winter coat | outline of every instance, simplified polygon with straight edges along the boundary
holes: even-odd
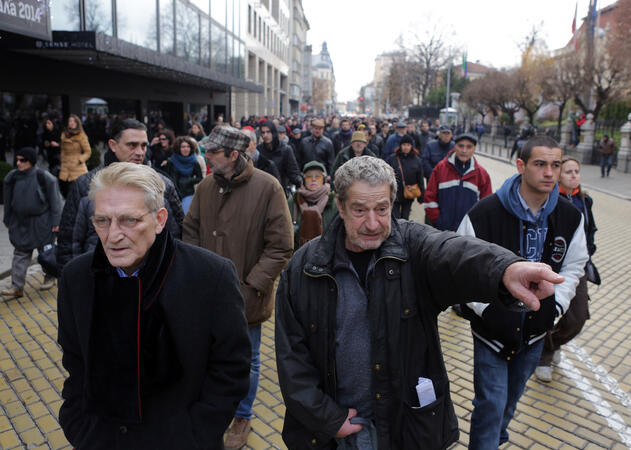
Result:
[[[604,139],[599,142],[598,149],[601,154],[602,155],[606,156],[614,154],[617,148],[616,145],[615,141],[613,139],[609,138],[606,142]]]
[[[165,165],[160,168],[173,182],[180,197],[183,198],[194,194],[195,187],[203,178],[200,166],[196,161],[191,175],[185,175],[178,171],[174,164],[172,162],[170,157]]]
[[[89,144],[87,135],[83,132],[79,132],[78,134],[69,136],[64,132],[61,136],[61,153],[60,151],[61,166],[59,174],[59,180],[68,182],[73,181],[82,175],[88,172],[86,164],[91,154],[91,149]]]
[[[334,149],[336,156],[343,149],[350,146],[353,133],[353,129],[350,129],[346,132],[340,129],[340,131],[336,133],[332,139]]]
[[[430,227],[409,221],[393,221],[390,237],[376,250],[374,267],[367,277],[368,312],[372,330],[371,353],[373,412],[380,450],[437,449],[446,448],[458,438],[458,425],[449,392],[449,382],[442,357],[436,315],[465,296],[501,302],[502,275],[508,265],[520,259],[511,252],[470,238],[462,239],[453,233],[439,232]],[[333,437],[347,417],[348,411],[336,402],[336,310],[339,288],[333,274],[335,249],[338,239],[343,239],[343,222],[338,216],[321,237],[308,242],[298,250],[283,273],[278,289],[276,309],[275,338],[279,382],[286,407],[282,438],[289,449],[337,448]],[[433,380],[437,401],[420,409],[415,389],[419,376]],[[515,300],[506,298],[510,307]]]
[[[523,313],[504,311],[494,305],[484,305],[474,302],[462,306],[463,316],[471,321],[472,333],[493,351],[499,355],[508,359],[514,354],[542,339],[548,330],[552,329],[556,317],[560,316],[566,312],[572,299],[588,258],[582,214],[564,198],[560,197],[555,201],[549,198],[542,213],[547,215],[547,231],[540,260],[566,279],[560,284],[556,285],[554,295],[542,300],[540,310]],[[523,255],[523,243],[519,241],[529,238],[521,233],[526,227],[516,200],[511,197],[510,190],[512,184],[521,182],[519,177],[510,177],[496,193],[479,201],[464,218],[458,230],[460,234],[477,237],[504,247],[517,255]]]
[[[261,323],[271,316],[273,304],[273,283],[287,263],[293,251],[293,238],[291,220],[283,190],[277,180],[270,175],[254,168],[251,160],[243,171],[230,180],[229,185],[216,176],[208,176],[199,184],[183,223],[183,241],[203,247],[231,260],[236,266],[246,307],[246,316],[250,325]]]
[[[330,174],[333,181],[335,174],[340,167],[351,159],[355,156],[354,152],[351,146],[348,146],[340,151],[336,156],[335,161],[332,172]],[[369,156],[376,157],[376,154],[370,150],[366,147],[363,151],[361,156]]]
[[[294,193],[288,200],[288,206],[291,216],[294,234],[294,249],[298,249],[301,245],[300,240],[300,231],[302,224],[302,215],[298,201],[298,193]],[[334,192],[330,192],[327,204],[322,214],[322,231],[325,232],[330,224],[336,216],[338,212],[336,200],[336,195]]]
[[[447,145],[438,139],[430,142],[425,146],[425,149],[421,156],[423,163],[424,177],[429,180],[433,170],[438,163],[447,156],[448,152],[452,150],[455,145],[452,139]]]
[[[58,307],[59,343],[63,352],[62,364],[69,374],[62,391],[63,403],[59,412],[59,422],[69,442],[77,449],[165,449],[222,448],[222,435],[232,419],[238,403],[248,392],[251,353],[242,299],[234,266],[227,260],[209,252],[172,239],[165,229],[156,239],[148,254],[147,262],[136,277],[121,278],[109,263],[100,244],[96,249],[73,260],[65,268],[59,283]]]
[[[433,171],[429,180],[424,201],[425,211],[428,218],[437,229],[455,231],[465,215],[478,200],[492,194],[492,187],[490,177],[484,168],[480,166],[475,158],[471,158],[469,169],[461,176],[455,166],[456,152],[452,152],[448,157],[439,162]]]
[[[60,269],[74,257],[94,249],[98,240],[96,233],[90,219],[94,213],[93,205],[88,196],[91,181],[98,171],[112,163],[118,161],[114,153],[108,150],[104,157],[104,164],[94,169],[77,179],[70,190],[63,209],[57,241],[57,262]],[[184,215],[179,197],[175,186],[169,177],[158,172],[165,184],[164,201],[168,214],[166,226],[172,236],[179,239],[181,235],[181,226]]]
[[[326,136],[322,136],[318,139],[315,139],[312,135],[302,139],[300,148],[298,150],[298,155],[297,160],[300,170],[303,170],[305,164],[311,161],[316,160],[324,164],[328,175],[330,174],[334,165],[335,159],[335,154],[332,142]]]
[[[281,185],[285,188],[290,185],[302,186],[302,176],[295,157],[293,149],[287,144],[279,141],[277,129],[272,121],[268,121],[262,124],[272,132],[272,141],[269,147],[263,142],[257,145],[257,149],[261,155],[273,162],[279,171],[281,176]]]
[[[280,184],[281,182],[281,178],[280,173],[275,163],[260,154],[254,163],[255,168],[263,171],[273,176],[277,179]]]
[[[25,171],[15,169],[8,173],[3,182],[4,204],[4,214],[3,221],[9,232],[9,240],[14,247],[21,250],[31,250],[39,248],[54,241],[54,235],[51,228],[59,225],[62,204],[57,181],[51,174],[38,168],[32,168]]]
[[[387,162],[394,170],[397,183],[397,192],[395,201],[401,203],[409,199],[404,199],[404,192],[403,179],[407,185],[411,185],[418,184],[422,194],[418,200],[422,201],[425,191],[425,187],[423,175],[423,167],[422,162],[419,156],[410,151],[407,155],[400,151],[398,151],[391,155]],[[402,176],[401,171],[401,166],[403,168],[403,178]],[[401,165],[399,167],[399,160]]]
[[[381,158],[387,161],[390,157],[400,145],[400,143],[402,136],[395,132],[388,137],[382,149]]]

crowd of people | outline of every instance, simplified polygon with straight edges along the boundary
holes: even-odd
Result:
[[[87,171],[90,146],[79,118],[71,114],[62,133],[48,120],[43,135],[50,173],[37,167],[37,152],[29,146],[16,152],[17,168],[4,179],[5,219],[14,248],[12,287],[1,294],[8,297],[23,297],[26,271],[33,251],[57,242],[59,341],[68,375],[58,420],[74,448],[240,448],[247,443],[260,374],[262,325],[276,310],[275,336],[279,382],[286,408],[283,440],[290,449],[309,448],[381,449],[444,448],[458,439],[458,427],[441,352],[436,316],[452,305],[470,322],[474,341],[474,395],[469,447],[473,449],[495,448],[509,439],[507,429],[529,376],[550,382],[560,347],[577,335],[588,318],[586,265],[595,250],[592,200],[580,187],[580,163],[563,157],[559,144],[548,136],[528,136],[517,149],[516,172],[494,194],[489,175],[474,155],[483,129],[469,133],[430,121],[388,121],[371,118],[251,118],[231,123],[218,122],[207,135],[201,122],[192,121],[188,135],[177,136],[161,121],[150,131],[144,123],[128,118],[112,122],[107,131],[107,149],[99,166]],[[416,393],[418,378],[429,378],[434,399],[426,404]],[[408,220],[415,200],[425,208],[425,225]],[[56,279],[54,273],[47,273],[41,288],[50,290]]]

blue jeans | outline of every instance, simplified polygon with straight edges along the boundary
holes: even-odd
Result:
[[[607,177],[608,176],[610,172],[611,168],[613,164],[613,154],[609,155],[600,155],[601,176],[604,177],[606,173]]]
[[[473,402],[474,409],[472,415],[470,428],[469,449],[482,450],[494,450],[508,440],[507,427],[514,414],[517,403],[523,392],[527,381],[534,371],[541,355],[544,340],[542,339],[510,358],[510,361],[498,355],[481,341],[474,337],[474,384],[475,396]]]
[[[259,381],[260,369],[260,354],[261,332],[261,324],[249,328],[249,333],[251,344],[251,350],[250,383],[249,391],[247,395],[239,404],[235,416],[240,418],[251,419],[252,413],[252,406],[255,399]]]

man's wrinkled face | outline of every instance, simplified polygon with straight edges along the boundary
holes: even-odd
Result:
[[[158,211],[149,211],[145,203],[145,195],[141,190],[127,187],[106,187],[99,190],[95,195],[93,224],[101,242],[108,260],[112,266],[122,268],[126,273],[130,274],[141,267],[156,237],[163,229],[168,216],[167,210],[163,207]]]
[[[355,141],[351,143],[351,146],[355,154],[361,154],[366,147],[368,145],[364,142],[360,141]]]
[[[148,142],[146,131],[135,129],[127,129],[122,132],[118,141],[111,139],[108,142],[109,147],[114,152],[119,162],[129,162],[138,164],[142,164],[145,158]]]
[[[317,126],[312,126],[312,135],[316,138],[318,138],[322,136],[323,132],[323,127]]]
[[[342,204],[338,198],[338,208],[340,216],[343,220],[346,233],[345,244],[347,249],[354,252],[377,249],[389,237],[391,229],[391,214],[392,206],[390,200],[390,187],[387,183],[373,186],[364,181],[357,181],[346,191],[346,198]]]
[[[446,144],[450,142],[452,138],[452,133],[449,131],[441,131],[440,133],[439,131],[438,137],[441,142]]]
[[[542,146],[535,146],[532,151],[527,163],[520,159],[517,160],[517,167],[518,171],[522,176],[522,186],[531,192],[541,194],[545,194],[552,191],[560,176],[562,160],[562,150],[559,148],[550,148]]]
[[[461,139],[455,144],[455,148],[456,156],[463,164],[469,161],[473,155],[475,151],[475,144],[467,139]]]

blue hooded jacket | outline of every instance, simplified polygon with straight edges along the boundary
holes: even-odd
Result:
[[[535,221],[532,220],[532,214],[527,212],[522,204],[519,191],[521,183],[522,174],[516,174],[506,180],[496,193],[503,207],[520,220],[520,251],[523,256],[530,261],[540,261],[542,256],[544,244],[548,228],[548,216],[556,207],[559,195],[558,185],[551,191],[543,207],[538,213]]]

